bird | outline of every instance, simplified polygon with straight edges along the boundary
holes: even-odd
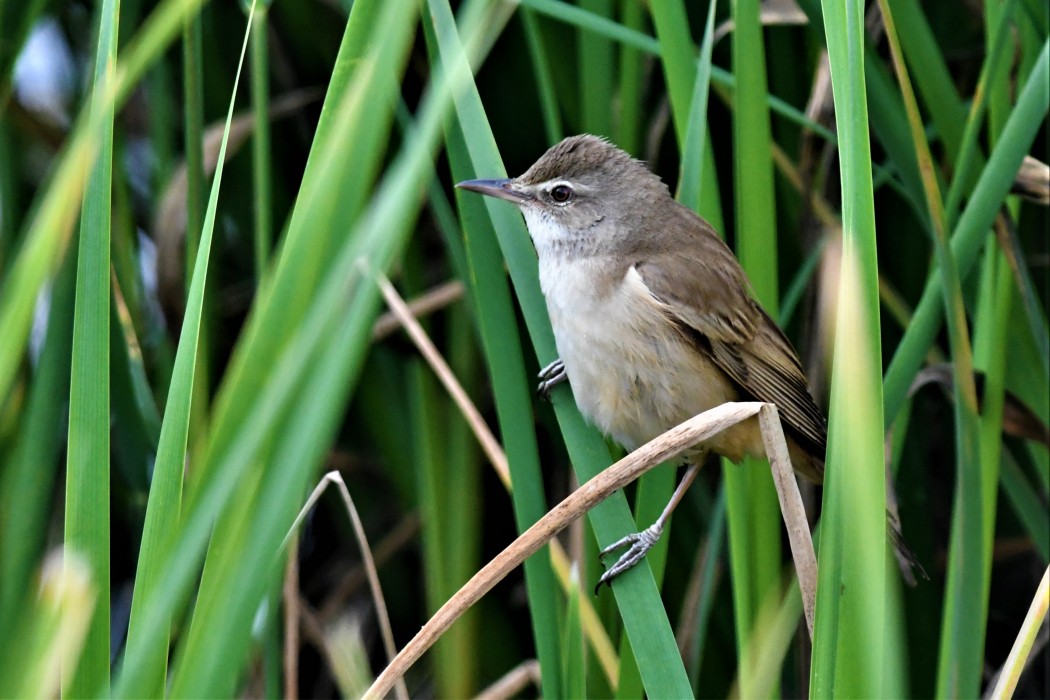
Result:
[[[463,181],[456,187],[511,202],[521,210],[537,254],[539,278],[555,338],[559,358],[539,372],[541,394],[567,380],[579,409],[586,419],[630,452],[691,417],[729,401],[758,401],[776,404],[783,425],[793,468],[808,480],[823,483],[828,424],[813,398],[799,356],[783,332],[755,298],[745,272],[726,243],[703,218],[674,199],[665,183],[642,163],[606,139],[584,133],[556,143],[523,174],[513,179]],[[665,511],[652,526],[608,546],[602,556],[626,547],[626,552],[600,577],[599,587],[638,563],[659,537],[669,516],[710,452],[740,464],[745,456],[766,457],[757,418],[751,418],[695,446],[684,455],[689,466]],[[904,542],[891,519],[891,538],[901,548]]]

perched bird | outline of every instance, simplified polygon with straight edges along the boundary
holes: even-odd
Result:
[[[729,248],[705,220],[673,199],[666,185],[642,163],[608,141],[591,135],[570,136],[551,148],[520,177],[504,180],[474,180],[459,183],[456,187],[509,201],[520,207],[538,255],[539,274],[560,358],[541,372],[541,393],[567,378],[583,416],[630,451],[693,416],[729,401],[761,401],[776,404],[784,427],[793,466],[800,473],[819,484],[823,478],[827,433],[826,419],[811,397],[803,368],[792,345],[751,294],[748,278]],[[745,455],[766,456],[757,418],[752,418],[698,445],[686,456],[691,465],[664,513],[653,526],[611,545],[603,554],[627,545],[628,550],[603,576],[599,585],[634,565],[655,542],[681,493],[688,487],[709,451],[739,462]]]

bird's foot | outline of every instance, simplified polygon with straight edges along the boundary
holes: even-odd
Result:
[[[643,559],[646,554],[655,544],[661,535],[663,527],[662,522],[658,521],[651,526],[639,532],[628,535],[606,547],[598,555],[602,557],[624,547],[629,547],[610,568],[606,570],[600,578],[595,588],[595,594],[603,583],[610,583],[613,579],[634,566]]]
[[[537,393],[544,399],[549,400],[551,390],[558,384],[568,380],[563,361],[559,357],[542,369],[538,375],[539,383],[537,387]]]

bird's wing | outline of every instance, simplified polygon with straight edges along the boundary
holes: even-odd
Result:
[[[745,395],[776,405],[783,420],[803,447],[823,461],[826,444],[826,421],[810,395],[806,378],[797,354],[786,337],[750,295],[746,277],[727,247],[708,227],[688,252],[654,252],[632,265],[650,293],[698,350],[708,355],[737,384]]]
[[[823,461],[826,449],[827,425],[824,416],[810,395],[807,380],[798,357],[789,341],[765,312],[761,311],[762,319],[753,341],[743,345],[710,340],[711,354],[715,362],[749,394],[759,400],[774,403],[786,424],[794,430],[796,439],[800,439],[807,451]]]
[[[712,340],[735,344],[747,343],[755,336],[762,319],[762,312],[749,293],[749,283],[743,271],[729,249],[703,221],[694,215],[696,221],[701,222],[707,230],[676,252],[647,249],[639,250],[633,260],[633,267],[655,300],[668,307],[664,311],[672,311],[677,323],[684,323]]]

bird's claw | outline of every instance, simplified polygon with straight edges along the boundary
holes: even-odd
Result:
[[[537,387],[537,393],[544,399],[549,400],[551,390],[558,384],[568,379],[562,359],[558,358],[545,367],[539,372],[538,377],[540,381]]]
[[[603,573],[595,587],[595,595],[603,583],[610,583],[613,579],[634,566],[643,559],[646,554],[655,544],[661,535],[663,527],[661,523],[657,522],[644,530],[626,536],[604,548],[598,555],[602,557],[624,547],[628,547],[627,551],[622,554],[611,567]]]

